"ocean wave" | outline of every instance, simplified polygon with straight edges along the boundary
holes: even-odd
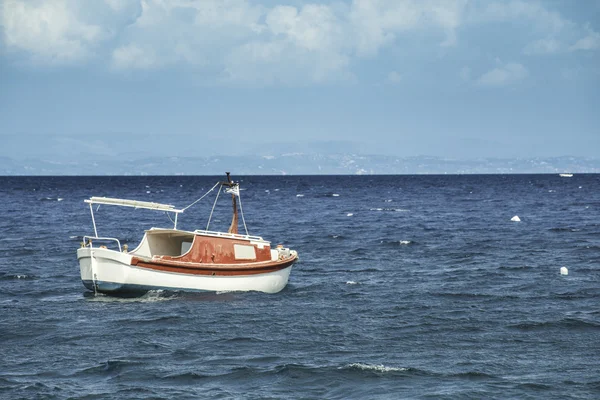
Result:
[[[395,208],[384,208],[378,207],[376,208],[370,208],[369,211],[388,212],[408,212],[411,211],[407,209]]]
[[[124,360],[109,360],[93,366],[84,368],[75,372],[71,375],[98,375],[96,374],[105,375],[109,375],[119,373],[124,370],[134,368],[144,364],[140,361]]]
[[[482,372],[476,371],[467,371],[465,372],[461,372],[450,374],[444,375],[447,376],[457,378],[472,380],[477,380],[482,379],[486,380],[489,379],[496,378],[496,376]]]
[[[0,242],[7,241],[7,242],[16,241],[24,241],[28,240],[24,237],[2,237],[1,239],[0,237]]]
[[[381,240],[380,243],[386,246],[390,246],[394,247],[399,246],[405,246],[412,245],[416,244],[416,242],[409,240]]]
[[[410,371],[412,368],[400,367],[394,367],[386,366],[382,364],[370,364],[356,363],[352,363],[338,368],[340,369],[344,369],[366,371],[378,373],[403,372]]]
[[[538,391],[545,390],[551,390],[555,389],[552,386],[540,383],[532,382],[525,382],[527,383],[522,383],[518,384],[518,387],[525,389]]]
[[[508,327],[526,331],[539,330],[543,330],[555,328],[578,330],[600,330],[600,323],[591,321],[586,321],[573,318],[566,318],[564,319],[549,321],[534,321],[508,325]]]
[[[213,375],[205,374],[197,372],[185,372],[183,373],[174,373],[165,375],[158,377],[161,380],[168,381],[172,383],[185,384],[191,384],[199,380],[202,380],[213,377]]]
[[[44,197],[37,200],[42,201],[55,201],[59,202],[64,200],[64,198],[58,197]]]
[[[0,280],[35,280],[39,279],[39,276],[30,274],[26,274],[22,273],[23,274],[7,273],[0,273]]]
[[[577,232],[581,231],[581,229],[572,227],[554,227],[549,229],[548,230],[548,231],[553,232],[558,232],[556,233],[563,232]]]
[[[239,343],[237,344],[244,343],[250,343],[265,342],[265,340],[259,338],[247,336],[239,336],[241,337],[237,337],[222,339],[218,342],[229,343]]]
[[[523,266],[500,266],[496,269],[498,270],[515,271],[517,271],[531,270],[535,269],[534,267],[525,265]]]
[[[152,290],[140,295],[135,293],[119,295],[113,294],[109,295],[101,293],[87,292],[84,295],[88,301],[103,302],[118,302],[127,303],[150,302],[170,301],[176,299],[181,296],[178,292],[161,290]]]
[[[357,255],[363,255],[368,254],[370,250],[366,248],[360,247],[356,248],[355,248],[349,251],[350,254]]]
[[[502,295],[487,293],[468,293],[464,292],[460,293],[446,292],[438,292],[436,293],[431,293],[437,296],[444,297],[459,299],[488,299],[486,298],[495,299],[493,298],[500,299],[510,299],[519,298],[519,295],[514,295],[500,294]]]

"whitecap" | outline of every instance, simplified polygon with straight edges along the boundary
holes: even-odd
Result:
[[[390,367],[380,364],[381,365],[376,365],[357,363],[347,364],[345,368],[351,368],[358,369],[366,371],[383,372],[395,372],[408,371],[408,368],[398,367]]]
[[[296,197],[304,197],[304,195],[302,194],[297,194]]]
[[[152,192],[150,191],[146,191],[147,194],[150,194]]]
[[[331,195],[333,196],[331,197],[339,197],[340,195],[335,193]]]
[[[89,301],[104,302],[132,303],[160,302],[165,301],[169,301],[173,300],[177,298],[177,296],[171,295],[164,295],[164,290],[158,289],[160,290],[151,290],[139,297],[124,297],[108,296],[102,293],[92,293],[92,297],[85,299]]]
[[[354,215],[353,213],[348,213],[347,216],[350,217]]]
[[[23,237],[2,237],[1,239],[0,237],[0,241],[23,241],[27,239]]]
[[[346,282],[347,285],[355,285],[359,283],[355,281],[350,281],[352,280]]]
[[[59,202],[65,200],[62,198],[57,198],[57,202],[58,200]]]
[[[402,240],[398,242],[402,245],[407,245],[413,242],[410,242],[412,241],[407,240]]]
[[[386,199],[385,202],[389,202],[387,203],[394,201],[391,199]]]

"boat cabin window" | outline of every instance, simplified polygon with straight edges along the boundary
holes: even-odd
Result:
[[[235,259],[238,260],[255,260],[256,258],[256,254],[255,247],[250,245],[246,245],[234,244],[234,249]]]
[[[192,241],[186,241],[188,240],[181,242],[181,255],[187,253],[192,246]]]

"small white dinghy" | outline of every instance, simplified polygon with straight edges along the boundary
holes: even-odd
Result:
[[[262,237],[254,236],[238,234],[238,214],[239,184],[232,182],[227,172],[227,181],[218,183],[198,200],[186,208],[178,209],[171,205],[149,202],[101,197],[93,197],[84,201],[89,204],[95,236],[83,236],[82,247],[77,250],[82,282],[85,287],[96,292],[112,293],[143,292],[156,289],[203,291],[257,291],[269,293],[279,292],[286,286],[293,264],[298,258],[297,252],[279,245],[274,249]],[[175,214],[173,228],[152,228],[146,231],[138,247],[130,251],[116,238],[98,236],[93,208],[93,204],[98,204],[149,209]],[[209,231],[210,217],[206,230],[185,231],[177,229],[177,216],[217,187],[221,191],[224,186],[227,192],[232,194],[233,210],[232,222],[228,232]]]

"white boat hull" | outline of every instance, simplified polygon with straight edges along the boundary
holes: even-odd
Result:
[[[106,293],[133,292],[161,289],[195,291],[256,291],[268,293],[277,293],[285,287],[288,281],[292,266],[280,270],[258,274],[229,276],[218,276],[187,274],[159,271],[131,265],[132,255],[108,249],[87,247],[78,249],[77,255],[80,266],[81,278],[84,285],[88,289]]]

